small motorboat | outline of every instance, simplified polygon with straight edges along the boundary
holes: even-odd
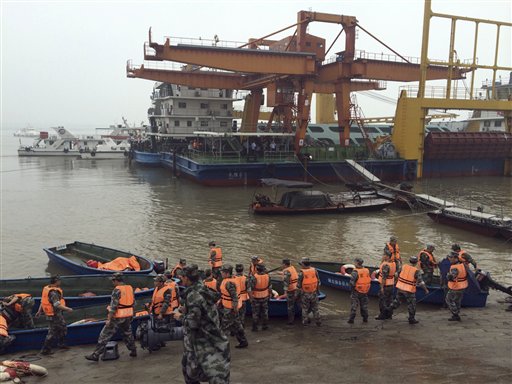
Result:
[[[281,299],[271,298],[269,302],[269,310],[268,308],[269,317],[287,317],[287,299]],[[282,280],[271,279],[272,289],[280,295],[284,294],[283,284]],[[247,301],[247,313],[249,316],[252,312],[250,301]],[[319,292],[318,296],[319,300],[323,300],[327,297],[323,292]],[[300,313],[300,304],[301,303],[297,302],[295,307],[296,313]]]
[[[90,243],[86,243],[75,241],[75,242],[64,245],[44,249],[50,260],[71,271],[79,275],[90,274],[110,274],[121,271],[116,270],[102,269],[89,266],[87,262],[91,260],[100,264],[111,262],[115,259],[122,257],[129,259],[134,257],[139,267],[132,270],[123,270],[123,274],[147,274],[152,272],[154,268],[154,264],[144,257],[135,255],[131,253],[101,246]]]
[[[311,266],[315,268],[318,272],[322,285],[349,292],[351,291],[350,278],[350,274],[341,274],[341,268],[344,264],[340,263],[330,262],[311,261]],[[462,302],[462,306],[467,307],[485,307],[488,294],[488,290],[481,287],[474,273],[470,271],[468,273],[468,279],[469,287],[465,290]],[[417,302],[439,305],[443,305],[445,301],[443,288],[440,283],[439,277],[434,276],[434,280],[432,285],[428,286],[429,292],[427,295],[422,289],[417,289],[416,294]],[[372,278],[370,289],[368,296],[378,296],[380,285],[377,279]],[[439,265],[441,275],[446,275],[449,268],[449,262],[445,258]],[[373,267],[367,267],[374,277],[377,268]]]
[[[66,345],[70,346],[96,343],[99,335],[105,323],[107,315],[106,305],[93,306],[80,308],[64,314],[67,326]],[[48,322],[44,316],[35,319],[35,329],[23,329],[9,328],[9,334],[16,337],[15,341],[6,349],[5,353],[13,353],[26,350],[36,350],[41,349],[48,331]],[[144,301],[151,301],[139,299],[135,301],[134,310],[143,314],[140,316],[134,316],[132,323],[132,329],[134,333],[141,321],[145,321],[150,317],[144,310]],[[122,337],[117,333],[113,340],[118,340]]]
[[[113,288],[112,282],[109,275],[103,274],[95,275],[61,276],[61,287],[64,293],[66,305],[72,308],[76,308],[94,305],[107,305],[110,301]],[[43,287],[49,284],[49,277],[41,277],[35,278],[29,277],[20,279],[8,279],[0,280],[0,299],[16,293],[28,293],[35,299],[35,303],[33,311],[36,312],[40,303],[40,298]],[[154,290],[154,276],[150,275],[132,275],[125,276],[125,282],[134,288],[136,299],[145,297],[150,298]]]
[[[512,240],[512,218],[488,213],[484,213],[481,209],[473,210],[455,207],[449,207],[438,210],[428,212],[428,216],[434,221],[466,230],[483,235],[492,237],[503,238],[508,241]]]
[[[313,184],[308,182],[300,182],[287,180],[283,180],[270,178],[261,180],[262,184],[276,188],[282,187],[295,190],[284,192],[278,200],[276,191],[274,200],[263,194],[255,194],[253,201],[250,206],[250,211],[255,214],[266,215],[316,214],[323,213],[334,213],[341,214],[357,212],[374,211],[381,210],[391,205],[392,201],[385,198],[379,197],[375,191],[347,192],[343,192],[335,194],[312,190],[307,190],[312,188]]]

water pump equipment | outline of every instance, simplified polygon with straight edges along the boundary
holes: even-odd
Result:
[[[142,348],[147,349],[150,353],[158,350],[163,346],[166,341],[183,340],[183,326],[178,326],[174,320],[166,324],[161,324],[156,320],[154,315],[152,314],[148,320],[141,323],[137,329],[136,334],[137,338],[140,342]]]

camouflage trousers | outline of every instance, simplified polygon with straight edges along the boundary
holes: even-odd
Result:
[[[261,323],[263,326],[267,326],[269,317],[268,316],[268,309],[269,299],[254,299],[251,301],[252,317],[253,325],[257,325]]]
[[[9,335],[7,336],[0,336],[0,353],[4,353],[5,349],[17,338],[13,335]]]
[[[398,288],[397,293],[395,298],[393,301],[391,308],[393,310],[399,307],[401,303],[401,302],[405,301],[407,304],[408,311],[410,320],[415,318],[416,308],[416,294],[414,293],[403,291],[399,289]]]
[[[360,308],[360,312],[363,319],[368,319],[368,295],[365,293],[360,293],[354,289],[351,293],[351,299],[350,320],[355,318],[358,307]]]
[[[20,327],[29,329],[33,329],[34,327],[34,323],[32,314],[32,310],[34,306],[35,302],[33,297],[26,297],[21,300],[20,305],[21,303],[22,310],[20,314],[20,319],[19,321]]]
[[[229,309],[224,308],[222,311],[221,324],[221,328],[225,335],[228,336],[233,333],[237,339],[239,343],[243,344],[247,343],[247,341],[244,329],[241,323],[240,317],[238,313],[233,311]]]
[[[392,311],[390,308],[393,301],[393,291],[394,287],[393,285],[389,285],[384,287],[383,292],[379,292],[379,303],[380,315],[383,317],[389,317],[390,314],[391,316]]]
[[[287,302],[287,306],[288,322],[293,322],[295,318],[295,315],[296,303],[299,302],[299,307],[301,307],[300,304],[300,295],[298,290],[296,290],[291,292],[287,291],[287,297],[286,295]]]
[[[99,336],[98,341],[93,354],[97,356],[101,355],[104,351],[106,345],[112,338],[118,330],[121,332],[123,340],[130,351],[136,350],[134,339],[131,326],[132,317],[128,317],[124,318],[113,318],[108,325],[106,323]]]
[[[318,305],[319,303],[318,299],[317,292],[302,292],[301,296],[302,318],[302,323],[305,325],[310,322],[309,317],[309,313],[313,313],[314,318],[317,324],[320,324],[320,317]]]
[[[422,276],[423,280],[427,286],[430,286],[432,283],[434,270],[428,270],[424,269],[426,270],[422,270],[423,274]]]
[[[209,377],[206,376],[197,360],[195,353],[185,350],[183,354],[182,361],[182,371],[184,378],[186,384],[199,384],[202,382],[207,382],[210,384],[229,384],[230,380],[230,371],[229,367],[223,366],[217,371],[215,376]]]
[[[462,299],[463,299],[464,289],[460,290],[453,290],[449,289],[447,294],[446,297],[446,302],[448,306],[449,309],[454,316],[458,316],[460,311]]]
[[[42,350],[50,350],[55,343],[59,346],[64,345],[65,337],[67,333],[67,329],[65,320],[63,316],[62,312],[58,311],[52,316],[47,317],[49,321],[48,329],[48,333],[44,342]]]
[[[240,320],[242,327],[245,327],[245,321],[247,309],[247,299],[245,302],[244,300],[241,308],[240,308],[238,312],[239,314]]]

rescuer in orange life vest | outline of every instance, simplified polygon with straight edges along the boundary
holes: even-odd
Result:
[[[397,237],[395,236],[391,236],[389,242],[387,243],[386,244],[384,248],[384,252],[390,255],[390,261],[395,263],[396,264],[396,268],[398,272],[401,270],[402,262],[400,254],[400,250],[399,246],[397,242]]]
[[[278,297],[278,299],[286,299],[287,303],[288,325],[293,325],[295,318],[295,311],[296,303],[299,302],[299,308],[300,306],[300,296],[297,288],[298,280],[298,273],[294,266],[291,265],[291,260],[287,258],[282,260],[283,284],[284,294]]]
[[[150,313],[155,315],[157,327],[170,323],[173,318],[173,311],[179,307],[178,292],[178,287],[174,281],[168,281],[164,275],[157,275],[154,279],[154,290],[150,307]]]
[[[239,343],[235,348],[246,348],[248,344],[244,329],[242,326],[238,312],[242,305],[240,298],[240,287],[236,278],[232,276],[233,268],[230,264],[225,264],[221,269],[222,277],[222,281],[219,288],[221,295],[221,314],[221,327],[225,334],[228,335],[232,332],[237,339]]]
[[[21,328],[34,329],[34,323],[32,314],[32,310],[35,303],[34,299],[31,294],[23,293],[17,293],[7,297],[3,299],[2,303],[4,307],[9,309],[9,312],[13,313],[16,318],[15,321],[17,320]]]
[[[212,274],[212,269],[208,268],[204,270],[204,275],[203,284],[208,288],[213,291],[218,292],[218,284],[219,284],[218,280],[213,277]]]
[[[262,330],[268,330],[268,307],[272,292],[272,285],[264,264],[257,264],[255,274],[249,277],[248,289],[249,297],[251,301],[252,319],[252,331],[258,331],[258,326],[261,322]]]
[[[209,254],[209,259],[208,261],[210,266],[212,270],[212,274],[214,278],[219,279],[220,275],[220,271],[223,263],[222,262],[222,249],[216,245],[215,241],[210,241],[209,244],[210,249]]]
[[[460,261],[457,253],[453,252],[447,256],[451,264],[447,275],[448,287],[448,292],[446,296],[446,302],[453,316],[448,321],[461,321],[460,315],[459,315],[464,292],[468,285],[467,276],[468,278],[467,268],[464,263]]]
[[[3,353],[6,348],[15,341],[16,337],[13,335],[9,335],[8,332],[8,324],[7,320],[4,316],[3,313],[0,313],[0,354]]]
[[[424,250],[420,251],[419,255],[420,266],[423,273],[423,279],[426,285],[431,285],[433,277],[434,269],[437,268],[438,263],[433,254],[436,247],[432,244],[428,244]]]
[[[351,305],[350,316],[348,322],[349,324],[353,324],[358,306],[360,307],[360,312],[364,323],[368,323],[368,296],[367,294],[370,288],[371,280],[369,269],[363,267],[364,260],[360,258],[355,258],[354,262],[355,264],[355,268],[351,274],[350,284],[352,288],[351,293]]]
[[[318,306],[319,301],[318,297],[320,282],[317,270],[310,266],[310,259],[307,257],[303,257],[299,263],[302,267],[298,275],[298,280],[297,287],[301,296],[302,316],[302,324],[306,326],[310,323],[309,314],[312,311],[317,326],[321,326],[321,321]]]
[[[409,324],[416,324],[419,322],[415,319],[416,307],[416,285],[420,285],[427,295],[429,291],[422,279],[422,272],[417,267],[418,260],[417,256],[411,256],[409,260],[410,264],[408,265],[404,265],[400,273],[396,285],[397,293],[391,307],[391,311],[399,307],[402,301],[406,301],[408,305],[409,319]]]
[[[134,313],[134,294],[132,286],[124,284],[124,277],[122,273],[114,273],[111,278],[114,287],[110,304],[107,308],[108,312],[107,320],[99,336],[97,345],[92,354],[84,356],[87,360],[98,361],[100,356],[104,351],[106,345],[116,333],[119,330],[127,347],[130,351],[130,357],[137,357],[137,352],[132,331],[131,324]]]
[[[256,272],[256,266],[259,264],[263,264],[264,262],[265,261],[257,256],[252,256],[251,259],[251,263],[249,267],[249,274],[248,272],[249,278],[252,274],[253,276]]]
[[[240,298],[242,305],[239,311],[239,315],[241,322],[242,326],[245,326],[245,322],[247,306],[247,301],[249,300],[248,289],[248,280],[247,276],[245,276],[243,272],[244,268],[243,264],[236,264],[235,267],[236,274],[235,277],[239,283],[240,289]]]
[[[383,253],[383,260],[379,268],[379,281],[380,285],[379,296],[379,306],[380,312],[379,316],[374,319],[379,320],[392,319],[392,311],[389,309],[392,303],[393,299],[393,293],[395,282],[396,268],[396,264],[390,261],[390,255],[387,253]]]
[[[177,278],[179,279],[183,273],[183,269],[186,265],[187,264],[186,259],[182,258],[180,258],[179,261],[173,269],[171,270],[170,274],[171,278]]]
[[[50,284],[44,287],[41,296],[41,304],[36,315],[37,318],[43,311],[49,321],[48,332],[40,354],[47,355],[54,353],[50,350],[56,340],[59,349],[70,349],[64,344],[67,331],[67,327],[62,311],[71,312],[74,310],[66,306],[62,289],[60,287],[61,281],[59,276],[52,276],[50,279]]]
[[[460,262],[466,264],[464,265],[469,266],[469,264],[472,264],[475,270],[477,269],[477,264],[474,260],[471,255],[464,250],[462,250],[459,244],[453,244],[451,248],[454,253],[455,251],[458,255],[458,258]]]

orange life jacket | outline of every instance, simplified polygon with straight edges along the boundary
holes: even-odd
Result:
[[[171,290],[171,300],[170,305],[173,309],[173,310],[179,307],[179,298],[177,294],[176,293],[177,284],[176,282],[172,280],[169,280],[165,282],[165,286],[168,286]]]
[[[418,270],[417,268],[411,265],[404,265],[401,272],[400,272],[396,286],[396,288],[406,292],[415,293],[416,291],[416,280],[415,275]]]
[[[209,262],[210,266],[213,268],[220,268],[222,265],[222,251],[220,247],[215,247],[210,250],[210,254],[211,256],[212,251],[215,251],[216,253],[213,262],[211,261],[211,257],[210,257]]]
[[[7,321],[3,315],[0,315],[0,336],[8,337],[8,328]]]
[[[303,274],[302,287],[302,291],[308,293],[314,292],[317,290],[318,286],[318,281],[315,268],[311,267],[306,269],[301,269],[301,270]]]
[[[450,267],[450,272],[453,268],[458,270],[458,275],[455,281],[448,281],[448,288],[452,290],[460,290],[464,289],[468,287],[467,274],[467,272],[464,264],[460,263],[461,264],[452,264]]]
[[[389,242],[385,244],[387,245],[387,247],[391,254],[390,261],[394,262],[398,260],[401,260],[400,253],[400,251],[398,243],[395,244],[395,249]]]
[[[269,298],[269,296],[270,278],[268,274],[255,274],[254,277],[256,279],[256,283],[253,289],[252,290],[252,295],[254,299],[265,299]]]
[[[167,290],[171,290],[171,301],[166,311],[163,315],[168,315],[172,313],[174,309],[172,305],[173,299],[176,295],[175,296],[175,291],[171,289],[169,285],[165,285],[159,289],[155,288],[152,299],[151,306],[151,310],[154,314],[159,315],[164,302],[164,296]]]
[[[228,278],[226,278],[222,280],[222,282],[220,286],[221,295],[221,299],[223,307],[227,309],[233,309],[233,301],[229,292],[226,287],[227,282],[232,282],[236,287],[236,291],[238,298],[238,303],[237,307],[238,309],[242,307],[242,302],[240,299],[240,288],[239,284],[237,284],[236,278],[232,277]]]
[[[394,284],[394,276],[396,272],[396,263],[392,262],[389,262],[383,261],[380,266],[379,281],[382,286],[382,267],[386,264],[389,268],[389,273],[384,283],[384,286],[393,286]]]
[[[236,275],[235,277],[237,280],[239,284],[240,288],[240,300],[243,302],[247,301],[249,298],[247,291],[247,277],[244,275]]]
[[[366,268],[357,268],[357,266],[355,270],[356,270],[358,274],[358,278],[356,282],[356,284],[354,288],[357,292],[365,294],[369,291],[371,283],[370,273],[368,269]]]
[[[433,265],[437,265],[437,263],[434,257],[431,253],[426,250],[422,250],[418,255],[418,259],[420,262],[420,268],[423,269],[424,269],[430,266],[426,265],[423,265],[421,261],[421,255],[422,253],[427,255],[431,264]]]
[[[124,257],[119,257],[109,262],[105,263],[98,262],[98,269],[118,271],[131,270],[136,271],[140,271],[140,265],[137,260],[135,256],[128,257],[130,258]]]
[[[298,273],[293,265],[288,267],[283,270],[284,273],[286,271],[290,273],[290,279],[288,287],[288,292],[294,292],[297,288],[298,277]]]
[[[44,312],[46,316],[53,316],[54,314],[54,308],[52,304],[49,299],[49,295],[51,291],[55,290],[59,292],[61,297],[60,302],[61,305],[65,305],[65,301],[63,297],[63,292],[61,288],[57,287],[53,287],[49,285],[48,285],[43,288],[43,290],[41,296],[41,305]]]
[[[113,316],[115,318],[125,318],[133,316],[134,312],[133,308],[134,304],[134,295],[132,286],[128,285],[119,285],[114,288],[119,290],[121,295],[120,296],[119,303],[116,311]]]
[[[458,258],[459,262],[460,262],[466,265],[469,265],[469,263],[463,256],[466,252],[464,250],[460,250],[458,253]]]
[[[249,269],[249,275],[255,275],[256,273],[256,266],[263,263],[263,259],[258,258],[257,263],[255,264],[251,262]]]
[[[171,277],[175,278],[176,276],[176,274],[178,270],[182,270],[184,268],[178,263],[171,271]]]
[[[140,311],[136,312],[134,316],[137,317],[146,316],[144,315],[149,315],[149,312],[145,310]]]
[[[17,302],[14,305],[14,310],[21,313],[23,309],[21,303],[22,300],[27,297],[31,297],[31,295],[26,293],[19,293],[14,295],[18,297],[18,298]]]
[[[204,282],[203,282],[205,286],[214,291],[217,291],[217,280],[214,278],[210,279],[212,280],[204,280]]]

